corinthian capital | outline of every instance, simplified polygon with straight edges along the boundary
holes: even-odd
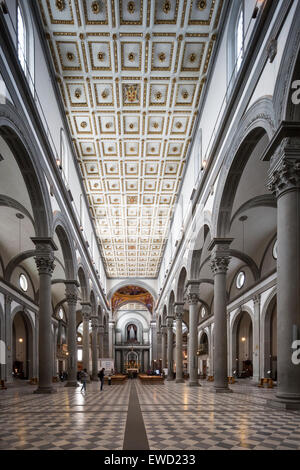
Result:
[[[78,289],[79,285],[78,281],[74,280],[75,281],[65,281],[66,289],[66,299],[68,304],[71,305],[76,305],[78,300]]]
[[[270,175],[267,187],[276,197],[280,196],[283,193],[295,189],[300,189],[300,160],[283,157],[280,161],[274,170],[270,172]]]
[[[196,305],[199,301],[199,296],[195,293],[188,293],[187,296],[187,300],[189,305]]]
[[[189,305],[194,305],[198,303],[199,301],[199,290],[200,282],[195,280],[189,280],[186,285],[186,298],[188,302]]]
[[[285,192],[295,189],[300,189],[300,137],[284,137],[281,141],[274,152],[271,158],[269,177],[267,184],[268,189],[277,197],[278,197]]]
[[[213,255],[211,259],[211,263],[210,264],[213,274],[213,275],[218,274],[226,274],[229,266],[230,259],[229,255],[228,257],[223,256],[223,257]]]
[[[93,329],[97,329],[99,325],[98,318],[97,316],[92,316],[91,319],[91,325]]]
[[[81,303],[82,309],[82,315],[84,320],[89,320],[91,316],[91,304],[88,302],[83,302]]]
[[[208,248],[211,253],[211,260],[210,264],[212,271],[213,275],[220,274],[226,274],[227,272],[230,260],[231,260],[229,247],[233,240],[234,239],[218,238],[213,239]]]
[[[30,239],[32,240],[36,247],[36,256],[34,257],[39,274],[45,274],[52,275],[55,267],[54,260],[54,253],[57,249],[56,245],[51,238],[46,238],[34,237]]]
[[[177,302],[173,304],[175,305],[174,306],[175,316],[176,320],[182,320],[183,316],[183,311],[184,303],[182,302]]]

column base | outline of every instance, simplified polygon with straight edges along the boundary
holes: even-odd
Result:
[[[177,383],[184,383],[184,379],[183,378],[179,378],[174,381]]]
[[[93,376],[92,376],[91,380],[94,381],[98,381],[99,379],[97,375]]]
[[[276,398],[268,400],[267,401],[267,406],[273,408],[275,408],[283,410],[300,410],[300,398],[298,399],[294,399],[282,398],[276,397]]]
[[[77,381],[68,381],[65,385],[65,387],[79,387],[79,385]]]
[[[233,390],[227,387],[214,387],[213,392],[216,393],[233,393]]]
[[[50,394],[55,393],[58,391],[54,388],[52,387],[48,387],[40,388],[40,387],[37,389],[32,393],[37,394]]]
[[[193,381],[189,381],[188,384],[189,387],[201,387],[200,383],[198,382]]]

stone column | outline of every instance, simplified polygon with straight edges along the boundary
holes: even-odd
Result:
[[[66,299],[68,306],[68,347],[68,380],[65,387],[78,387],[77,376],[77,341],[76,318],[76,307],[78,299],[78,289],[79,285],[78,281],[74,280],[73,281],[65,281],[66,289]]]
[[[109,358],[114,358],[114,334],[115,322],[113,321],[109,321]]]
[[[161,353],[161,332],[159,331],[156,332],[157,342],[157,368],[161,367],[160,366],[160,362],[162,358]]]
[[[210,346],[209,344],[210,349],[210,353],[209,370],[209,375],[212,376],[214,375],[214,325],[212,324],[211,323],[209,328],[210,330]]]
[[[98,317],[96,316],[92,316],[91,320],[92,332],[92,380],[94,381],[98,381],[98,362],[97,345],[98,325]]]
[[[105,326],[101,325],[99,327],[99,358],[103,358],[104,356],[104,327]]]
[[[88,302],[83,302],[81,303],[82,307],[83,329],[83,369],[86,369],[88,374],[90,374],[90,370],[89,349],[90,343],[89,326],[89,322],[91,318],[91,304]]]
[[[188,293],[189,315],[189,327],[188,350],[188,365],[189,377],[188,386],[200,386],[198,379],[198,358],[197,354],[198,346],[198,326],[199,304],[199,281],[190,280],[187,284]]]
[[[148,350],[144,350],[144,368],[145,372],[147,372],[149,368],[149,352]]]
[[[183,363],[182,340],[182,327],[183,309],[184,303],[178,303],[178,302],[174,304],[176,323],[176,383],[180,383],[184,382],[183,377]]]
[[[167,329],[165,325],[163,325],[161,326],[162,336],[162,342],[161,340],[162,348],[162,367],[163,369],[166,368],[166,362],[167,358],[166,351],[166,331]]]
[[[173,316],[167,316],[167,353],[168,373],[167,380],[169,381],[174,379],[173,374],[173,323],[174,319]]]
[[[12,348],[13,348],[12,343],[12,329],[11,312],[11,308],[12,298],[6,294],[5,299],[5,338],[6,354],[5,377],[5,381],[9,383],[13,383],[12,373],[13,369]]]
[[[300,366],[297,362],[292,360],[292,355],[299,347],[296,342],[300,340],[300,217],[300,137],[283,138],[272,157],[270,170],[268,187],[273,193],[277,199],[277,238],[278,248],[277,273],[277,380],[276,400],[269,404],[287,409],[300,409]]]
[[[211,267],[214,278],[214,343],[215,347],[214,354],[214,386],[215,392],[229,392],[233,391],[228,387],[228,367],[227,328],[227,303],[226,280],[226,276],[230,260],[229,249],[232,239],[213,239],[209,247],[209,251],[211,251]]]
[[[151,333],[151,343],[150,360],[150,364],[152,369],[152,365],[156,370],[155,363],[157,366],[159,358],[158,357],[157,339],[156,328],[156,321],[151,321],[150,325]]]
[[[261,374],[260,371],[260,295],[256,295],[253,299],[254,312],[253,333],[253,379],[255,382],[259,382]]]
[[[54,251],[58,249],[51,238],[43,238],[35,237],[31,239],[36,247],[36,251],[35,260],[39,275],[39,362],[39,378],[38,387],[34,393],[52,393],[56,391],[53,387],[52,382],[52,333],[52,313],[51,290],[51,278],[55,267],[54,262]]]

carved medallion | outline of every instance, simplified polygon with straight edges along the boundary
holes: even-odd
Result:
[[[163,11],[165,14],[169,14],[171,10],[171,4],[170,0],[166,0],[164,3],[163,7]]]
[[[206,8],[207,4],[207,1],[205,0],[200,0],[199,2],[198,0],[197,7],[200,11],[202,11]]]
[[[93,0],[91,7],[94,14],[99,14],[101,10],[100,4],[99,1],[95,0],[94,2]]]
[[[73,53],[71,52],[67,52],[67,57],[69,61],[74,61],[75,57]]]
[[[131,14],[133,14],[135,11],[135,3],[133,1],[129,1],[127,5],[127,11]]]
[[[139,97],[138,96],[138,85],[127,85],[129,86],[125,86],[125,96],[126,100],[132,103],[133,102],[138,101]]]
[[[56,0],[56,7],[59,11],[63,11],[65,8],[65,0]]]
[[[132,62],[134,59],[134,52],[133,54],[132,52],[128,54],[128,60]]]

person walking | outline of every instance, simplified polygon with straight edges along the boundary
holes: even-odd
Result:
[[[105,374],[105,368],[103,368],[99,371],[98,375],[100,382],[100,391],[104,390],[103,389],[104,380]]]
[[[87,371],[86,367],[82,372],[81,370],[81,380],[82,386],[80,392],[85,391],[86,393],[86,383],[88,379],[89,376],[87,372]]]

